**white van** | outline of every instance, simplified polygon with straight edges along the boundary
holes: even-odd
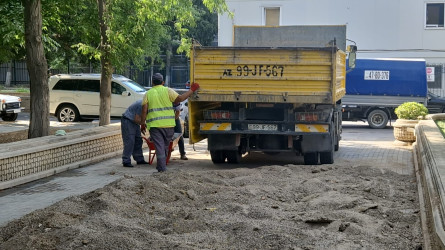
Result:
[[[98,118],[100,113],[100,74],[59,74],[50,77],[49,82],[50,113],[56,116],[59,122],[75,122],[81,119],[89,119]],[[143,87],[131,79],[118,75],[113,75],[111,86],[111,108],[110,117],[119,118],[131,104],[137,100],[142,99],[146,91]]]

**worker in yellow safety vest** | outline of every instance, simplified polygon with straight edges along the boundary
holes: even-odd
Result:
[[[166,171],[166,163],[169,147],[170,140],[172,139],[174,133],[175,121],[175,115],[172,103],[179,103],[185,100],[199,88],[199,83],[192,83],[190,89],[186,92],[180,95],[174,90],[164,86],[163,76],[159,73],[155,73],[152,78],[152,88],[147,91],[142,101],[142,109],[141,116],[142,120],[146,120],[146,127],[149,131],[150,136],[155,146],[156,150],[157,168],[158,172],[162,172]]]

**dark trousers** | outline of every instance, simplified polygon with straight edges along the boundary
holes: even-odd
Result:
[[[159,171],[165,171],[166,169],[166,159],[168,154],[169,146],[169,145],[174,133],[174,129],[173,127],[169,128],[162,128],[152,127],[149,131],[151,140],[152,140],[155,146],[156,150],[157,165],[156,169]]]
[[[182,135],[181,135],[180,139],[179,137],[178,145],[181,156],[186,154],[185,150],[184,139]],[[174,129],[174,133],[182,133],[182,129],[180,120],[179,118],[174,120],[176,124]]]
[[[131,164],[131,155],[135,161],[139,162],[144,160],[144,158],[142,150],[142,146],[143,142],[141,137],[140,126],[132,121],[123,117],[121,120],[121,131],[123,143],[123,147],[122,162],[124,164]]]

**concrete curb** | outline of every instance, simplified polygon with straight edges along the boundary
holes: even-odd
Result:
[[[0,182],[0,190],[8,189],[9,188],[27,183],[33,181],[47,177],[69,170],[78,168],[92,164],[104,160],[115,157],[122,154],[122,151],[117,151],[107,154],[98,156],[88,159],[70,164],[69,164],[52,169],[40,172],[22,177],[8,181]]]
[[[420,174],[418,158],[417,149],[416,151],[417,146],[417,142],[416,141],[413,145],[413,157],[415,172],[417,185],[418,189],[419,199],[420,212],[421,222],[422,232],[424,240],[424,247],[428,250],[432,244],[428,228],[427,211],[426,211],[424,195],[420,195],[424,193],[424,192],[423,188],[421,184],[422,182]]]
[[[415,159],[416,175],[418,175],[419,197],[419,201],[424,202],[421,205],[424,209],[421,214],[422,224],[422,228],[427,230],[424,231],[425,243],[425,249],[445,249],[445,228],[444,224],[445,206],[445,191],[443,185],[445,178],[445,157],[443,153],[445,146],[445,140],[433,120],[422,120],[416,127],[416,132],[417,142],[413,145]]]

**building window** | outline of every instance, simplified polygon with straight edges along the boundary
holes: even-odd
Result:
[[[427,3],[426,6],[426,27],[429,28],[444,27],[444,3]]]
[[[264,20],[265,20],[264,24],[267,26],[279,26],[280,24],[280,8],[278,7],[271,8],[267,7],[269,8],[264,8]]]

